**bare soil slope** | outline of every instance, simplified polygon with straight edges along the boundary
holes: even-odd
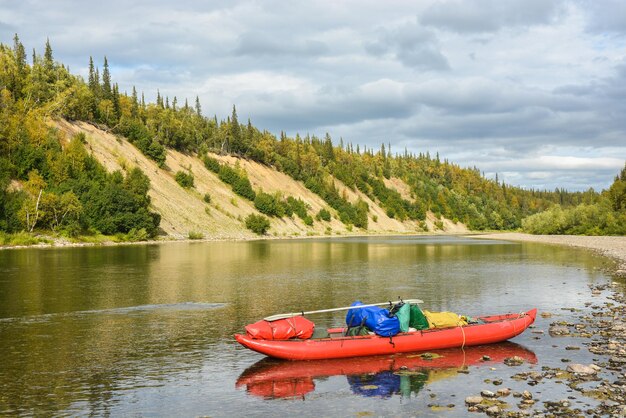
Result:
[[[150,194],[152,209],[162,215],[161,228],[164,234],[177,239],[187,238],[190,232],[200,233],[209,239],[248,239],[256,236],[245,228],[244,219],[249,213],[259,213],[251,202],[237,195],[212,172],[206,169],[201,160],[194,155],[187,155],[168,149],[165,167],[161,168],[126,140],[84,122],[70,122],[62,120],[54,123],[57,128],[68,137],[84,132],[87,140],[87,148],[109,171],[120,170],[125,171],[137,166],[149,177],[151,184]],[[301,199],[309,205],[309,212],[313,217],[323,208],[329,209],[334,216],[330,222],[315,221],[313,226],[307,226],[295,215],[291,218],[271,219],[270,234],[276,236],[296,236],[332,234],[348,234],[347,227],[336,218],[336,213],[317,195],[306,189],[303,184],[272,168],[252,161],[230,156],[211,155],[222,162],[245,170],[255,191],[263,190],[268,193],[279,193]],[[336,179],[338,190],[351,202],[361,199],[368,203],[370,208],[368,233],[412,233],[421,231],[416,221],[401,222],[387,216],[385,210],[362,193],[348,188]],[[190,171],[194,174],[194,188],[184,190],[174,179],[176,171]],[[399,179],[391,179],[387,185],[396,189],[406,198],[411,198],[408,186]],[[444,232],[464,232],[468,230],[463,226],[444,219]],[[429,214],[427,221],[429,231],[435,231],[433,214]],[[202,198],[208,192],[212,202],[208,205]],[[356,229],[351,233],[364,233]]]

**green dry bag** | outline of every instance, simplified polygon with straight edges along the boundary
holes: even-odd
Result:
[[[410,320],[411,312],[409,304],[404,303],[395,314],[398,317],[400,325],[400,332],[408,332],[410,324]]]
[[[429,329],[428,321],[417,304],[410,304],[410,317],[409,326],[418,330]]]

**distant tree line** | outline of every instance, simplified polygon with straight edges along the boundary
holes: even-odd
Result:
[[[65,66],[54,61],[50,44],[46,42],[44,56],[33,53],[32,62],[28,63],[24,47],[16,34],[13,47],[0,45],[0,232],[50,230],[73,236],[83,233],[130,234],[138,238],[156,234],[161,217],[149,210],[149,180],[137,167],[124,173],[118,171],[110,173],[86,151],[84,135],[78,135],[65,142],[63,137],[46,123],[49,117],[88,118],[90,109],[98,106],[104,112],[102,101],[95,101],[88,87],[79,77],[73,76]],[[106,92],[108,97],[119,97],[116,86]],[[109,83],[109,74],[105,72],[102,78]]]
[[[595,203],[590,202],[571,207],[565,208],[558,204],[543,212],[530,216],[522,221],[524,231],[535,234],[561,234],[584,235],[626,235],[626,164],[608,190],[602,193]]]

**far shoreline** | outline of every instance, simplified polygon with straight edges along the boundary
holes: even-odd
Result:
[[[177,237],[168,235],[146,240],[136,241],[115,241],[114,239],[108,240],[104,239],[96,242],[79,242],[71,241],[67,238],[50,236],[41,234],[35,237],[40,239],[50,241],[26,245],[0,245],[0,251],[5,250],[28,249],[32,248],[37,249],[51,249],[85,247],[105,247],[139,245],[155,245],[173,243],[230,242],[266,241],[285,240],[312,239],[336,239],[360,237],[425,236],[466,236],[481,233],[478,231],[471,231],[455,232],[449,231],[427,232],[416,232],[385,231],[373,233],[363,232],[333,234],[295,235],[230,236],[214,236],[195,239]]]
[[[614,273],[626,277],[626,236],[590,236],[568,235],[535,235],[518,232],[491,232],[475,231],[453,232],[442,231],[436,232],[412,232],[404,233],[397,231],[387,231],[378,233],[359,232],[330,235],[298,235],[278,236],[268,235],[255,237],[251,236],[215,236],[198,239],[180,238],[169,236],[165,236],[156,239],[140,241],[117,241],[104,239],[98,242],[74,242],[64,238],[43,235],[38,238],[50,241],[29,245],[10,245],[0,246],[0,250],[29,249],[29,248],[42,249],[74,248],[79,247],[103,247],[133,245],[155,245],[173,243],[230,242],[288,240],[307,239],[335,239],[361,237],[370,237],[413,236],[417,237],[432,236],[457,236],[469,238],[550,244],[588,249],[618,262]]]

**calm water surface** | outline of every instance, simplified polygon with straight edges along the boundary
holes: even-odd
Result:
[[[570,320],[573,314],[561,307],[586,309],[585,302],[600,302],[589,294],[588,285],[607,281],[600,269],[605,261],[584,251],[536,244],[489,241],[455,237],[379,237],[369,238],[172,244],[94,248],[0,250],[0,415],[71,416],[284,416],[425,415],[464,416],[463,398],[489,387],[482,381],[502,377],[512,389],[526,390],[525,382],[510,381],[511,369],[500,362],[505,355],[519,355],[528,361],[513,372],[540,368],[539,364],[562,368],[561,357],[588,363],[593,359],[586,350],[564,352],[570,341],[527,332],[506,344],[463,351],[454,349],[428,364],[415,355],[301,365],[262,360],[262,356],[239,347],[231,336],[246,325],[270,314],[348,305],[353,301],[376,302],[398,298],[421,298],[429,310],[449,310],[470,315],[525,311],[532,307],[555,313],[557,320]],[[311,317],[318,326],[342,326],[342,313]],[[567,398],[567,386],[550,390],[555,399]],[[537,318],[536,329],[546,330],[552,319]],[[477,361],[485,353],[494,359],[490,364]],[[398,373],[399,366],[408,364],[409,370]],[[455,407],[427,407],[431,404]]]

